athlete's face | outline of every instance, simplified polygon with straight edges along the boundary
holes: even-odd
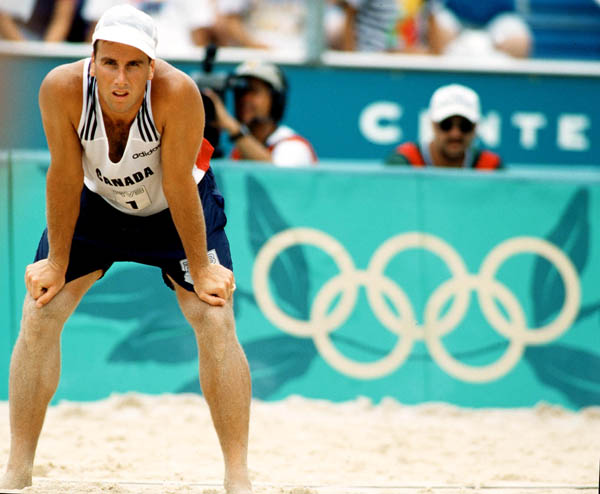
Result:
[[[248,77],[248,87],[236,101],[236,116],[241,122],[247,125],[251,123],[254,119],[261,120],[266,119],[270,117],[272,98],[271,91],[269,85],[262,81],[252,77]]]
[[[150,59],[146,54],[137,48],[124,44],[99,40],[95,52],[92,58],[91,73],[97,80],[99,97],[104,111],[116,118],[133,118],[139,109],[145,92],[146,81],[153,78],[155,61]]]
[[[475,135],[475,125],[463,117],[459,116],[452,116],[442,121],[433,124],[434,136],[434,144],[441,155],[449,161],[463,160],[467,149],[469,148]]]

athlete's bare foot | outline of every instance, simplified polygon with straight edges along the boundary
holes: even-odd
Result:
[[[15,474],[10,472],[6,472],[0,480],[0,489],[16,490],[31,486],[32,484],[32,478],[31,474],[21,474],[23,475]]]
[[[225,488],[227,494],[253,494],[252,486],[247,474],[237,476],[229,475],[231,476],[226,476],[224,484]]]

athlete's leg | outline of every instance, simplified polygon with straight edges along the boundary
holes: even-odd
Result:
[[[195,332],[199,353],[199,373],[202,390],[210,409],[212,419],[223,451],[225,466],[225,487],[228,494],[237,494],[248,493],[252,491],[247,468],[247,458],[251,384],[248,363],[236,335],[232,303],[232,299],[223,307],[211,306],[201,301],[194,292],[188,291],[175,283],[177,297],[183,313]]]
[[[20,332],[13,350],[10,367],[9,390],[9,400],[11,439],[10,452],[6,472],[0,483],[0,487],[11,489],[20,489],[32,484],[32,473],[35,451],[44,420],[47,407],[56,390],[60,374],[60,336],[64,323],[74,310],[85,293],[101,275],[102,271],[97,271],[67,283],[59,293],[46,305],[41,308],[37,308],[33,299],[28,293],[25,298]]]

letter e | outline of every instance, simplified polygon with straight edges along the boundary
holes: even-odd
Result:
[[[571,151],[585,151],[589,150],[590,146],[589,140],[583,132],[590,127],[590,120],[588,116],[583,114],[563,114],[558,118],[557,127],[557,146],[561,149]]]

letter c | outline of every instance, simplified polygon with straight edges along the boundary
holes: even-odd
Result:
[[[359,129],[366,139],[377,144],[392,144],[398,142],[402,137],[402,131],[400,127],[392,122],[399,120],[402,115],[403,111],[402,107],[395,102],[385,101],[378,101],[370,104],[364,108],[359,117]]]

